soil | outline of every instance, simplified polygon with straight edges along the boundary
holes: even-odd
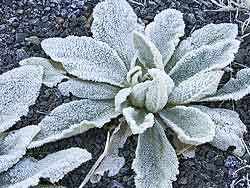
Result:
[[[0,74],[5,72],[18,66],[19,61],[28,57],[35,56],[46,57],[40,46],[40,41],[46,38],[53,37],[65,37],[69,35],[90,36],[91,14],[94,7],[99,1],[93,0],[86,1],[78,0],[0,0]],[[241,178],[248,173],[244,170],[241,174],[233,175],[233,172],[249,160],[247,155],[240,159],[232,155],[232,151],[222,152],[207,144],[199,147],[196,152],[196,157],[192,159],[185,159],[180,156],[180,173],[176,182],[174,182],[174,188],[229,188],[232,181]],[[234,13],[206,11],[217,8],[207,1],[204,4],[194,0],[146,0],[144,5],[137,4],[143,0],[135,0],[136,3],[130,2],[139,18],[146,24],[150,23],[156,14],[165,9],[170,8],[174,8],[181,11],[184,15],[187,36],[195,29],[200,28],[209,23],[235,22],[234,17]],[[53,143],[48,144],[40,148],[28,151],[27,155],[31,155],[39,158],[43,157],[47,154],[74,146],[85,148],[93,154],[93,159],[67,175],[57,185],[63,185],[69,188],[77,188],[95,161],[103,150],[106,136],[106,131],[102,129],[93,129],[81,135]],[[35,105],[31,106],[29,114],[21,119],[13,128],[16,128],[39,123],[43,117],[57,106],[74,98],[72,97],[64,98],[56,88],[48,88],[43,86],[41,93]],[[126,158],[126,164],[117,176],[111,178],[105,177],[98,183],[93,185],[89,183],[85,188],[134,188],[134,172],[130,169],[136,147],[137,137],[131,137],[127,142],[120,154]],[[240,115],[243,122],[250,128],[250,95],[236,103],[224,103],[223,106],[227,108],[236,110]],[[242,41],[240,49],[235,59],[236,62],[246,66],[250,66],[250,37],[245,37]],[[247,144],[250,142],[250,134],[245,134],[245,140]],[[237,187],[248,187],[243,183]],[[219,104],[212,104],[215,106],[221,105]],[[48,183],[45,179],[43,183]]]

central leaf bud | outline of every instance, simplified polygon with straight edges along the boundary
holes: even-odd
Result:
[[[159,111],[163,109],[167,103],[169,94],[170,94],[174,86],[174,83],[172,79],[163,71],[159,69],[155,68],[151,69],[148,69],[147,73],[142,76],[142,73],[137,69],[131,78],[133,84],[131,94],[129,95],[129,99],[132,105],[133,105],[140,108],[145,108],[149,111],[154,113]],[[135,78],[132,77],[135,76]]]

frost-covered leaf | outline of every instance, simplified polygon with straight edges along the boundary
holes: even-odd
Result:
[[[241,70],[237,73],[236,78],[232,78],[220,89],[217,92],[214,96],[211,96],[207,98],[205,98],[201,101],[213,101],[232,100],[238,100],[242,98],[246,95],[250,93],[250,69],[248,68],[246,68]]]
[[[148,72],[148,76],[149,76],[151,80],[147,80],[138,84],[133,87],[132,88],[132,92],[129,98],[132,104],[137,107],[141,108],[145,106],[147,110],[151,112],[156,112],[164,108],[164,107],[167,103],[168,99],[168,96],[171,92],[174,86],[174,84],[172,80],[165,72],[158,69],[149,69]]]
[[[224,73],[224,71],[210,71],[208,72],[204,72],[198,73],[186,80],[182,82],[175,88],[174,89],[169,97],[168,103],[177,104],[182,104],[199,101],[201,99],[207,96],[215,94],[216,92],[221,79]]]
[[[231,40],[235,39],[238,34],[238,29],[237,24],[226,23],[222,23],[220,24],[209,24],[193,32],[191,36],[181,42],[179,46],[176,50],[175,57],[175,61],[177,61],[181,59],[187,52],[197,49],[205,45],[212,45],[218,42],[226,40]]]
[[[120,88],[118,87],[113,86],[109,84],[97,82],[87,81],[79,80],[75,79],[71,79],[58,85],[58,88],[62,94],[62,95],[66,96],[70,96],[70,93],[72,93],[72,95],[82,98],[95,99],[111,99],[115,98],[115,95],[119,92]]]
[[[174,67],[170,72],[170,76],[174,81],[177,86],[180,82],[181,82],[189,78],[197,73],[202,71],[206,71],[224,68],[232,62],[234,58],[234,55],[238,50],[240,42],[236,40],[230,41],[226,40],[228,41],[222,41],[217,43],[213,45],[203,46],[200,48],[196,50],[194,50],[188,53],[179,61],[177,63]]]
[[[162,119],[166,125],[167,126],[171,128],[177,135],[177,136],[180,140],[181,141],[186,144],[197,145],[212,141],[215,135],[215,124],[207,114],[194,107],[177,106],[172,108],[162,110],[159,114]]]
[[[132,89],[130,88],[125,88],[121,90],[120,90],[115,97],[115,110],[116,112],[120,112],[121,113],[123,109],[124,108],[128,107],[128,103],[127,100],[132,91]]]
[[[39,184],[40,178],[48,179],[52,183],[57,182],[64,177],[64,175],[78,167],[83,163],[91,159],[91,154],[86,151],[86,150],[78,148],[69,148],[71,149],[64,150],[51,154],[44,158],[38,161],[33,158],[24,158],[12,168],[5,172],[0,175],[0,188],[28,188],[32,186],[35,186]]]
[[[28,126],[18,130],[7,133],[2,133],[2,136],[0,133],[0,173],[1,173],[7,170],[19,161],[25,154],[28,146],[34,137],[40,130],[41,129],[37,126]]]
[[[151,113],[147,113],[144,111],[140,109],[135,109],[131,107],[130,107],[123,109],[123,114],[133,134],[140,134],[144,132],[147,129],[153,126],[154,124],[154,115]]]
[[[134,45],[135,49],[137,49],[138,58],[143,65],[148,68],[158,68],[163,70],[164,68],[162,58],[162,56],[160,52],[154,44],[154,43],[151,42],[149,38],[142,33],[138,32],[135,31],[133,37]]]
[[[132,67],[127,74],[127,82],[131,85],[133,86],[139,83],[142,79],[143,75],[141,66],[136,66],[135,64],[137,63],[133,63],[132,61],[131,66]]]
[[[107,44],[103,42],[95,40],[89,37],[84,37],[71,36],[64,38],[52,38],[46,39],[41,43],[42,47],[46,53],[48,55],[55,61],[61,62],[67,72],[84,80],[88,80],[100,82],[104,82],[112,84],[119,86],[123,86],[126,78],[127,69],[115,50],[114,50]]]
[[[0,133],[6,130],[18,121],[20,120],[20,117],[27,114],[29,110],[29,106],[34,104],[39,94],[40,89],[42,82],[43,72],[43,68],[31,65],[27,65],[22,67],[16,68],[1,75],[0,76],[0,129]]]
[[[133,162],[132,167],[136,173],[135,182],[136,188],[172,188],[172,181],[176,181],[176,175],[179,173],[178,168],[178,160],[174,149],[169,142],[162,127],[156,123],[153,127],[148,129],[143,133],[139,135],[137,148],[136,151],[136,157]]]
[[[246,127],[240,119],[238,113],[231,110],[218,108],[214,109],[203,106],[195,106],[205,113],[209,115],[216,125],[216,133],[214,138],[211,144],[221,150],[226,151],[230,146],[234,146],[235,148],[234,153],[237,155],[241,156],[245,153],[245,149],[244,144],[243,144],[241,139],[246,131]]]
[[[148,90],[146,93],[146,100],[145,105],[148,111],[149,110],[151,112],[157,112],[163,109],[167,103],[168,99],[168,96],[172,91],[174,87],[174,83],[173,81],[165,72],[158,69],[150,69],[148,71],[150,75],[153,79],[151,82],[150,87],[149,85]]]
[[[104,172],[108,172],[108,177],[115,176],[125,164],[125,160],[124,157],[120,157],[119,154],[119,149],[123,147],[128,137],[132,134],[130,129],[127,124],[124,120],[122,120],[118,127],[115,129],[110,139],[109,136],[108,136],[104,152],[102,154],[98,159],[88,174],[79,188],[82,188],[89,180],[90,178],[91,183],[95,183],[99,182],[102,176],[104,176]]]
[[[61,139],[70,137],[74,135],[80,134],[92,128],[96,127],[100,128],[106,123],[110,121],[112,117],[113,118],[118,117],[118,112],[116,114],[113,100],[91,101],[93,100],[83,99],[84,100],[75,101],[64,104],[56,108],[37,125],[42,129],[38,134],[34,139],[34,140],[29,147],[31,148],[38,147],[46,143],[55,141]]]
[[[164,63],[165,65],[169,61],[175,50],[175,48],[179,42],[179,37],[183,36],[184,35],[184,31],[185,25],[183,19],[182,13],[176,10],[172,9],[168,9],[161,12],[157,15],[155,16],[154,21],[148,25],[147,26],[145,32],[147,36],[149,36],[152,41],[156,46],[159,50],[163,57]]]
[[[126,65],[129,70],[130,67],[130,63],[135,53],[135,50],[133,46],[133,31],[143,31],[143,26],[137,23],[137,17],[133,10],[128,3],[124,0],[114,1],[116,0],[106,0],[96,5],[93,14],[93,18],[94,18],[91,29],[94,38],[101,41],[108,43],[112,48],[116,50],[123,61]]]
[[[132,87],[131,95],[129,97],[130,100],[133,105],[137,107],[142,108],[145,106],[146,96],[146,92],[147,94],[148,89],[152,83],[151,81],[147,81],[134,85],[136,86]]]
[[[43,67],[44,68],[43,83],[49,87],[51,87],[55,86],[59,83],[64,79],[67,78],[64,74],[66,74],[66,72],[62,69],[60,69],[57,67],[52,66],[56,64],[56,62],[52,63],[53,62],[49,60],[44,58],[38,57],[30,57],[32,58],[25,59],[18,63],[23,66],[26,65],[39,65]]]

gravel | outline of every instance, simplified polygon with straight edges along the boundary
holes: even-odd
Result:
[[[0,74],[5,72],[18,66],[18,61],[33,56],[37,56],[46,57],[40,46],[40,41],[46,38],[53,37],[64,37],[69,35],[86,36],[91,36],[90,26],[92,21],[91,14],[98,0],[92,0],[87,1],[79,0],[0,0]],[[198,148],[194,159],[185,159],[180,156],[180,173],[176,182],[174,182],[174,188],[229,188],[233,179],[238,178],[243,174],[234,175],[233,172],[244,164],[241,160],[233,156],[231,151],[222,152],[207,144]],[[146,24],[150,23],[156,14],[167,8],[174,8],[179,10],[183,13],[186,25],[187,37],[192,30],[201,27],[209,23],[215,23],[230,22],[230,13],[204,11],[204,10],[217,8],[207,1],[207,5],[190,0],[147,0],[144,6],[130,2],[139,18]],[[27,155],[31,155],[40,158],[50,153],[75,146],[85,148],[93,154],[94,159],[65,176],[65,178],[59,182],[59,185],[64,185],[69,188],[74,188],[78,187],[88,171],[103,150],[107,131],[99,129],[95,129],[81,135],[46,145],[40,148],[34,150],[30,150]],[[22,118],[14,127],[17,128],[32,124],[37,124],[47,114],[57,106],[65,102],[73,100],[73,97],[66,98],[61,96],[57,88],[48,88],[43,86],[41,93],[35,105],[32,106],[28,115]],[[89,183],[85,188],[134,188],[134,172],[130,169],[136,147],[137,137],[131,137],[127,142],[125,148],[121,151],[121,155],[126,157],[126,164],[117,176],[110,178],[104,177],[100,183],[92,185]],[[243,121],[246,125],[250,125],[250,97],[248,96],[239,102],[222,104],[227,108],[234,109],[239,113]],[[241,48],[235,59],[236,62],[249,67],[250,61],[250,38],[247,37],[242,40]],[[250,136],[248,133],[245,138],[247,144],[250,140]],[[248,162],[248,155],[242,158]]]

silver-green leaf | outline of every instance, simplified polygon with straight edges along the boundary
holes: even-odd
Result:
[[[202,101],[213,101],[232,100],[236,100],[236,101],[242,98],[248,94],[250,93],[250,68],[246,68],[241,70],[237,73],[236,78],[231,78],[222,88],[218,90],[216,94],[206,98],[202,99]]]
[[[67,138],[75,135],[80,134],[92,128],[96,127],[100,128],[106,123],[107,123],[113,118],[117,117],[119,114],[115,112],[114,102],[111,100],[94,101],[86,99],[82,99],[84,100],[75,101],[64,104],[56,108],[37,125],[42,129],[30,145],[30,148],[38,147],[46,143],[51,142],[65,138]]]
[[[178,85],[183,81],[189,78],[199,72],[204,71],[214,70],[218,69],[222,69],[229,65],[233,60],[234,59],[234,55],[238,50],[240,42],[236,40],[225,40],[227,41],[222,41],[217,43],[213,45],[206,45],[196,50],[193,50],[188,53],[181,59],[180,59],[169,73],[171,77],[174,81],[176,85]]]
[[[0,134],[0,173],[1,173],[7,170],[15,164],[25,155],[27,147],[35,136],[40,130],[41,129],[37,126],[28,126],[18,130],[9,132],[10,133],[4,133]]]
[[[128,69],[130,68],[130,63],[134,55],[135,51],[133,44],[133,31],[143,31],[143,26],[137,23],[137,17],[132,8],[125,0],[121,0],[117,1],[113,0],[106,0],[100,3],[94,8],[93,15],[94,19],[92,25],[91,30],[95,39],[108,43],[112,48],[116,50]]]
[[[164,64],[167,64],[173,54],[175,50],[175,48],[178,44],[180,40],[179,38],[183,36],[184,35],[184,31],[185,25],[183,19],[182,13],[176,10],[172,9],[166,9],[168,10],[164,10],[157,15],[155,16],[154,21],[148,25],[147,26],[145,30],[146,35],[149,36],[152,41],[156,46],[159,50],[163,57],[163,60]]]
[[[246,127],[242,121],[240,120],[239,115],[237,112],[231,110],[225,109],[216,108],[214,109],[203,106],[196,106],[194,107],[198,108],[205,113],[209,115],[216,125],[216,133],[214,139],[210,143],[214,146],[221,150],[226,151],[230,146],[234,146],[235,148],[234,153],[239,156],[240,156],[244,155],[245,151],[245,147],[241,139],[246,131]]]
[[[30,57],[32,58],[25,59],[18,63],[23,66],[26,65],[36,65],[41,66],[44,68],[43,83],[44,84],[49,87],[51,87],[55,86],[59,83],[64,79],[67,78],[64,74],[66,74],[65,70],[61,69],[59,69],[59,65],[56,67],[55,65],[60,63],[54,62],[53,63],[49,60],[44,58],[38,57]]]
[[[64,150],[51,154],[44,158],[39,161],[33,158],[24,158],[12,168],[5,172],[0,175],[0,188],[27,188],[38,185],[41,177],[47,179],[52,183],[57,182],[64,177],[64,175],[78,167],[83,163],[91,159],[91,154],[86,151],[86,150],[78,148],[69,148],[71,149]]]
[[[42,82],[43,72],[43,68],[39,66],[29,65],[17,68],[16,68],[5,73],[0,76],[0,123],[1,121],[0,128],[0,133],[5,131],[14,125],[18,121],[19,121],[21,116],[27,115],[30,106],[34,104],[39,94],[40,89]]]
[[[154,124],[154,116],[152,113],[148,113],[142,110],[135,109],[131,107],[129,107],[124,109],[123,110],[123,114],[133,134],[140,134],[144,132],[147,129],[153,126]]]
[[[143,65],[147,68],[157,68],[162,70],[164,69],[162,56],[160,52],[157,48],[154,43],[152,43],[148,37],[142,33],[138,32],[135,31],[133,36],[134,46],[137,51],[138,57],[138,58]]]
[[[65,38],[52,38],[46,39],[41,43],[42,47],[46,53],[48,55],[55,61],[61,62],[67,72],[81,79],[86,80],[101,82],[105,82],[111,84],[119,86],[123,86],[125,84],[126,78],[127,69],[115,50],[113,49],[107,44],[103,42],[95,40],[89,37],[84,37],[70,36]]]
[[[81,98],[94,99],[100,100],[101,99],[114,99],[116,94],[119,92],[120,88],[106,83],[95,82],[91,81],[85,81],[78,79],[69,79],[69,80],[58,85],[58,89],[59,89],[62,95],[66,96],[70,96],[70,92],[73,95]]]
[[[156,123],[153,127],[148,129],[143,133],[139,135],[137,148],[136,151],[136,156],[133,162],[132,167],[136,174],[135,181],[136,188],[172,188],[172,181],[176,181],[176,175],[179,173],[178,168],[178,160],[174,149],[171,145],[167,138],[163,129],[160,125]]]
[[[171,108],[162,110],[159,114],[161,118],[166,125],[166,126],[171,128],[177,135],[180,141],[186,144],[197,145],[212,141],[215,135],[215,129],[216,127],[214,123],[210,117],[205,113],[198,109],[193,107],[178,106]]]
[[[169,97],[168,103],[177,104],[184,104],[198,101],[203,98],[212,95],[216,93],[219,84],[222,77],[224,73],[224,71],[207,71],[209,72],[204,72],[198,73],[193,76],[182,82],[175,88],[173,90],[170,96]]]

